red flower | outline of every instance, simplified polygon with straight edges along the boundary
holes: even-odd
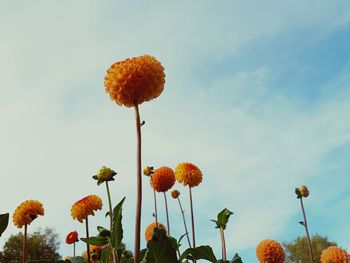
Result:
[[[78,233],[76,231],[72,231],[74,232],[70,232],[67,236],[66,239],[66,243],[68,244],[72,244],[78,241]]]

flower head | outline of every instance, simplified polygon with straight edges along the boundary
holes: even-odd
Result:
[[[155,57],[148,55],[143,55],[143,56],[131,58],[126,60],[114,63],[107,71],[104,83],[106,91],[108,92],[111,98],[119,105],[123,105],[127,107],[132,107],[134,106],[158,97],[162,92],[164,88],[165,78],[164,69],[159,61]]]
[[[299,199],[303,197],[305,197],[305,198],[309,196],[309,192],[308,188],[304,185],[301,185],[299,188],[295,188],[295,192],[297,196],[298,199],[299,197]]]
[[[153,231],[156,227],[157,229],[157,223],[158,225],[158,229],[160,229],[164,230],[167,235],[167,230],[165,226],[158,222],[159,223],[153,222],[155,223],[151,223],[146,229],[145,233],[145,237],[146,241],[148,241],[152,239]]]
[[[183,183],[184,186],[189,185],[190,187],[194,187],[199,185],[202,181],[202,173],[198,167],[191,163],[185,162],[180,164],[176,167],[175,171],[175,175],[176,179],[179,183]]]
[[[102,184],[104,182],[109,181],[113,181],[115,180],[114,177],[117,173],[113,170],[105,166],[104,166],[99,170],[98,174],[93,176],[92,178],[98,181],[97,184],[98,185]]]
[[[69,233],[66,238],[66,243],[68,244],[72,244],[79,241],[78,236],[78,235],[77,231],[73,231]]]
[[[151,176],[154,172],[154,168],[151,166],[146,166],[143,171],[144,175],[147,176]]]
[[[175,189],[175,191],[174,189],[171,193],[172,198],[177,199],[179,197],[180,193],[179,191]]]
[[[75,220],[76,219],[80,222],[84,222],[81,220],[86,219],[87,215],[94,215],[94,211],[101,210],[102,208],[102,202],[101,198],[95,195],[89,195],[80,200],[73,204],[71,211],[72,218]]]
[[[327,263],[331,262],[336,263],[349,263],[350,261],[350,255],[343,249],[339,248],[335,246],[331,246],[322,251],[321,258],[321,262],[323,263]]]
[[[16,208],[16,209],[13,215],[13,221],[15,225],[19,228],[20,228],[24,225],[28,225],[39,215],[43,216],[44,214],[44,209],[42,203],[36,200],[27,200],[23,202]]]
[[[153,174],[152,175],[150,182],[152,187],[158,192],[165,192],[167,191],[174,185],[175,181],[175,176],[174,172],[171,168],[164,166],[155,170]]]
[[[256,254],[258,259],[260,263],[283,263],[285,258],[285,253],[281,245],[277,242],[273,240],[264,240],[259,243],[259,244],[256,249]]]
[[[100,246],[90,245],[89,248],[90,252],[90,256],[92,260],[93,261],[95,262],[100,259],[101,251],[102,251],[102,247]]]

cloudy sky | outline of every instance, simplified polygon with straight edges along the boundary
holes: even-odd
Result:
[[[147,122],[143,129],[143,165],[175,167],[179,162],[188,161],[195,163],[204,173],[203,183],[194,190],[197,244],[211,244],[220,258],[219,234],[210,220],[226,206],[235,213],[230,219],[226,234],[229,257],[238,251],[245,262],[256,262],[255,248],[260,240],[269,238],[284,242],[305,234],[298,222],[301,218],[300,208],[293,189],[302,184],[308,185],[311,195],[305,202],[311,233],[324,235],[344,248],[350,248],[350,196],[349,192],[350,150],[350,2],[345,0],[325,1],[276,1],[143,1],[39,1],[1,1],[0,6],[0,122],[0,146],[1,170],[0,213],[12,213],[21,202],[27,199],[38,199],[45,205],[45,216],[30,224],[29,232],[46,227],[54,227],[62,241],[60,255],[71,255],[71,248],[63,242],[67,233],[76,230],[84,237],[84,226],[71,218],[70,209],[74,202],[90,193],[103,197],[105,207],[91,221],[92,235],[97,225],[108,225],[108,219],[103,218],[107,208],[105,189],[90,178],[105,164],[118,172],[117,180],[111,186],[113,203],[117,203],[125,195],[124,216],[125,241],[129,249],[133,249],[135,200],[135,133],[133,109],[121,107],[112,102],[104,91],[103,80],[107,68],[116,61],[145,54],[155,55],[165,68],[166,86],[159,99],[140,105],[141,118]],[[144,182],[142,232],[152,220],[152,194],[146,177]],[[175,200],[169,200],[173,236],[184,234],[179,211]],[[1,239],[0,247],[10,235],[20,231],[11,223]],[[178,186],[188,216],[188,191]],[[158,196],[159,207],[163,207],[163,196]],[[85,249],[81,241],[78,245],[79,254]],[[164,222],[164,214],[160,214],[160,220]]]

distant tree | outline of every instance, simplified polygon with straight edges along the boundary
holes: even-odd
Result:
[[[310,261],[309,253],[308,249],[307,238],[305,237],[299,237],[294,240],[295,241],[283,243],[286,253],[286,263],[309,263]],[[329,241],[327,237],[323,237],[317,234],[311,238],[311,242],[315,261],[315,263],[321,263],[320,258],[322,251],[328,247],[334,245],[336,246],[336,243]]]
[[[58,236],[51,228],[45,228],[44,230],[40,229],[32,234],[28,238],[28,259],[37,260],[49,260],[53,259],[55,260],[60,258],[58,251],[60,243]],[[0,253],[0,263],[14,263],[21,262],[22,256],[22,244],[23,234],[19,233],[16,235],[11,235],[4,245],[3,249]]]

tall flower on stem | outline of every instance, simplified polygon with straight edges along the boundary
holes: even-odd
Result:
[[[24,225],[23,247],[23,252],[22,261],[23,263],[27,261],[27,226],[35,219],[40,215],[43,216],[44,214],[44,209],[42,203],[36,200],[27,200],[23,202],[16,208],[16,209],[13,215],[13,221],[15,225],[19,228],[22,228]]]
[[[306,234],[307,238],[309,254],[311,262],[313,263],[315,262],[310,238],[306,214],[303,203],[303,198],[305,198],[309,196],[309,192],[308,188],[304,185],[303,185],[298,188],[295,189],[295,194],[296,192],[297,197],[300,201],[301,208],[303,216],[303,221],[298,222],[305,227]]]
[[[158,222],[154,222],[154,223],[149,224],[145,231],[145,238],[147,242],[152,239],[154,229],[158,228],[159,229],[163,230],[166,234],[168,234],[167,231],[166,227],[162,224]]]
[[[180,196],[180,192],[178,190],[174,190],[171,192],[172,198],[179,200],[178,201],[178,202],[182,216],[183,221],[185,230],[185,235],[186,235],[189,247],[191,248],[191,244],[188,231],[187,229],[186,218],[185,220],[184,210],[181,203],[179,196]]]
[[[167,200],[166,196],[166,192],[174,185],[175,181],[175,177],[174,172],[170,167],[163,166],[155,170],[151,177],[150,183],[154,190],[158,192],[162,192],[164,196],[165,206],[166,210],[167,228],[169,234],[170,236],[170,230],[169,217]]]
[[[198,186],[202,181],[202,173],[200,169],[192,163],[191,163],[186,162],[178,164],[178,165],[175,170],[175,176],[177,181],[185,186],[188,185],[189,189],[190,201],[191,214],[192,230],[192,243],[194,249],[196,247],[195,240],[195,225],[194,220],[193,203],[192,192],[192,188]],[[196,262],[196,260],[193,261]]]
[[[107,71],[104,83],[105,89],[113,100],[119,105],[123,105],[127,107],[134,107],[135,111],[136,128],[137,136],[137,190],[135,228],[135,251],[134,262],[139,263],[140,259],[140,241],[141,219],[142,198],[141,161],[141,126],[145,123],[140,121],[139,104],[157,98],[162,92],[164,88],[165,78],[164,69],[159,61],[155,57],[147,55],[136,57],[114,63]]]
[[[102,202],[101,198],[96,195],[90,195],[81,199],[72,205],[71,212],[72,218],[77,220],[83,224],[83,220],[85,220],[86,230],[86,238],[89,238],[88,215],[94,215],[94,211],[101,210],[102,208]],[[87,251],[88,263],[92,262],[91,261],[90,256],[90,251],[89,244],[87,244]]]
[[[256,249],[256,254],[258,259],[260,263],[284,263],[285,257],[285,253],[280,243],[276,242],[277,241],[266,239],[268,240],[264,240],[259,243]]]
[[[78,236],[78,235],[77,231],[73,231],[69,233],[68,234],[66,238],[66,243],[70,245],[71,244],[73,244],[73,257],[75,257],[75,250],[76,248],[75,243],[79,241]]]
[[[345,250],[335,246],[331,246],[326,249],[322,251],[321,258],[320,256],[321,263],[327,263],[331,262],[336,263],[349,263],[350,261],[350,256]]]

